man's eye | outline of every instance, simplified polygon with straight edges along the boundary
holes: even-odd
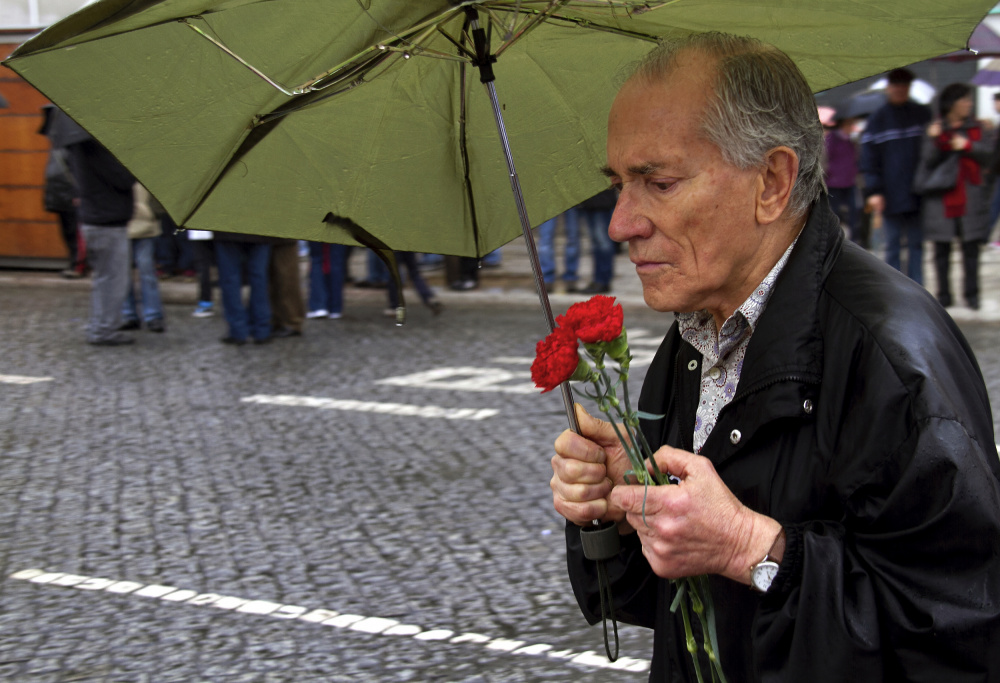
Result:
[[[674,180],[651,180],[650,183],[653,187],[659,191],[666,191],[675,185],[676,181]]]

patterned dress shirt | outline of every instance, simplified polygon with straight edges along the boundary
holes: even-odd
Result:
[[[693,442],[694,452],[699,453],[716,423],[722,408],[730,402],[735,394],[741,374],[743,362],[752,333],[769,300],[775,281],[785,265],[798,238],[796,239],[750,296],[725,322],[717,333],[713,316],[706,310],[676,314],[681,337],[702,354],[700,399],[697,411]]]

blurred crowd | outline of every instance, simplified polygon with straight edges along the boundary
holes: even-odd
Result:
[[[915,75],[906,68],[890,71],[882,101],[871,111],[858,111],[856,100],[820,114],[826,130],[826,179],[830,201],[850,239],[866,248],[883,248],[886,262],[923,285],[924,243],[932,249],[936,295],[942,306],[955,306],[959,297],[952,292],[951,263],[952,246],[958,243],[962,266],[961,293],[964,304],[973,310],[980,307],[980,253],[996,230],[1000,201],[997,186],[1000,175],[1000,136],[991,118],[980,121],[973,118],[975,88],[963,83],[952,83],[941,90],[930,107],[910,98]],[[993,102],[1000,114],[1000,96]]]

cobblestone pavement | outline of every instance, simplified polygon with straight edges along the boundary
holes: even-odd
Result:
[[[382,298],[349,298],[343,319],[308,321],[305,336],[238,348],[221,344],[222,320],[190,318],[190,305],[168,305],[166,334],[139,332],[133,347],[95,348],[82,342],[89,297],[84,289],[0,287],[0,640],[0,679],[26,683],[109,682],[572,681],[645,681],[650,633],[622,625],[620,669],[605,669],[600,626],[588,627],[578,612],[565,573],[561,520],[551,509],[549,444],[566,423],[560,399],[532,392],[525,373],[543,322],[530,306],[451,302],[440,318],[416,309],[403,329],[382,316]],[[996,405],[1000,389],[998,324],[962,323],[984,369]],[[647,357],[669,320],[630,306],[627,318],[636,354]],[[640,359],[635,386],[646,368]]]
[[[191,319],[189,306],[167,306],[167,333],[137,332],[134,347],[92,347],[83,343],[86,291],[0,288],[0,563],[0,679],[22,682],[313,681],[563,681],[644,680],[650,648],[649,633],[622,626],[623,670],[606,671],[600,627],[589,627],[579,614],[565,575],[562,523],[551,507],[549,444],[566,423],[561,403],[555,395],[539,396],[526,377],[528,359],[544,325],[536,309],[450,306],[439,318],[417,309],[403,329],[382,316],[382,301],[349,302],[343,319],[308,321],[305,336],[237,348],[219,343],[225,328],[221,318]],[[471,378],[483,392],[377,383],[445,366],[492,370],[493,376]],[[315,397],[441,409],[414,415],[385,413],[260,402],[274,396]],[[180,601],[204,593],[259,602],[228,609],[208,598]],[[165,599],[149,598],[151,584],[191,590]],[[491,417],[461,419],[467,408],[499,412]],[[124,582],[103,591],[94,577]]]

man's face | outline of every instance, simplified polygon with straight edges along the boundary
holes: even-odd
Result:
[[[891,83],[886,86],[886,93],[889,103],[896,105],[901,105],[908,101],[910,89],[910,83]]]
[[[621,192],[608,230],[612,239],[629,244],[629,256],[642,283],[646,303],[654,310],[688,312],[704,309],[728,315],[746,299],[746,287],[755,287],[760,281],[749,283],[761,237],[756,219],[755,198],[762,181],[760,170],[740,170],[724,161],[718,148],[702,136],[701,115],[711,86],[703,57],[700,61],[682,53],[674,71],[667,79],[651,83],[639,78],[629,81],[617,95],[609,119],[606,172]]]

